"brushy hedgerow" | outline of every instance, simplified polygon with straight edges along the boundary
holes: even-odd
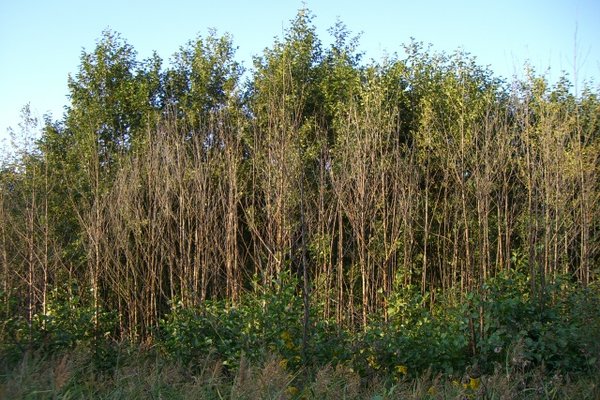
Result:
[[[292,279],[282,280],[282,287],[256,295],[250,295],[236,307],[227,306],[224,302],[207,302],[198,309],[186,309],[174,304],[171,312],[162,320],[158,343],[165,352],[177,359],[189,362],[211,355],[218,357],[229,367],[236,367],[242,357],[261,362],[268,353],[278,355],[290,370],[297,370],[302,366],[347,365],[362,376],[386,375],[398,380],[408,375],[417,376],[428,370],[450,376],[461,376],[468,368],[475,368],[482,373],[492,373],[495,369],[510,370],[525,370],[543,366],[551,371],[576,372],[589,372],[598,367],[600,351],[600,295],[596,287],[579,288],[562,278],[547,286],[542,301],[528,297],[526,276],[514,271],[490,279],[478,293],[471,293],[462,301],[441,300],[433,309],[425,307],[425,297],[408,287],[398,291],[389,301],[388,319],[374,318],[365,331],[350,331],[327,321],[310,325],[307,347],[303,349],[302,300],[295,289],[297,283]]]
[[[283,277],[273,290],[258,291],[243,298],[239,304],[232,306],[223,301],[207,301],[197,308],[183,308],[180,303],[173,304],[170,312],[161,321],[157,344],[168,354],[177,359],[193,363],[195,359],[211,354],[222,359],[225,365],[229,367],[238,366],[240,358],[244,357],[252,361],[259,361],[269,354],[279,354],[290,369],[297,369],[307,360],[317,364],[336,363],[349,360],[350,334],[329,321],[320,321],[311,325],[306,351],[303,346],[303,306],[302,299],[296,292],[297,281],[288,277]]]
[[[2,327],[2,379],[5,390],[27,393],[16,387],[15,379],[32,380],[45,369],[71,370],[69,377],[44,378],[30,387],[56,394],[72,387],[63,382],[69,382],[82,393],[98,385],[112,393],[122,393],[140,390],[141,380],[124,382],[113,380],[128,367],[139,372],[148,367],[157,379],[172,379],[151,389],[177,399],[188,391],[196,390],[183,381],[202,375],[214,389],[238,393],[241,398],[252,398],[252,394],[268,389],[274,398],[295,398],[298,392],[310,397],[336,398],[327,388],[339,386],[338,392],[347,392],[346,398],[360,398],[372,387],[380,398],[394,398],[401,393],[409,398],[419,398],[416,393],[423,393],[430,398],[465,393],[475,396],[482,390],[500,395],[502,387],[514,393],[515,398],[528,398],[518,388],[530,388],[533,398],[535,393],[562,393],[566,390],[581,391],[576,382],[589,382],[600,370],[600,289],[594,285],[583,288],[560,276],[536,298],[529,296],[527,276],[513,270],[490,279],[476,292],[459,301],[441,297],[431,309],[417,289],[406,286],[389,299],[388,319],[374,317],[366,330],[350,330],[312,316],[307,343],[303,346],[303,303],[297,289],[299,281],[288,276],[281,278],[274,288],[246,295],[235,307],[221,301],[207,301],[197,308],[185,308],[176,303],[163,318],[153,340],[149,358],[136,359],[140,344],[116,344],[109,337],[115,323],[114,315],[98,312],[99,332],[94,332],[94,310],[82,299],[57,294],[50,299],[47,316],[37,315],[31,327],[21,320],[4,320]],[[80,387],[80,380],[91,379],[92,370],[97,373],[100,381],[86,382],[87,388]],[[252,389],[239,382],[256,373]],[[277,374],[281,375],[277,386],[271,381]],[[313,313],[320,307],[314,304]],[[472,353],[473,339],[476,351]]]

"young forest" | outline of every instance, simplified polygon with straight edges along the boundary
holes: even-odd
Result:
[[[25,106],[14,152],[1,156],[0,173],[0,398],[41,398],[488,398],[598,398],[600,389],[600,90],[590,84],[574,85],[566,75],[552,84],[530,68],[522,79],[500,79],[466,52],[442,53],[413,40],[404,46],[404,54],[377,61],[363,59],[358,40],[341,21],[332,26],[326,46],[317,36],[310,11],[300,10],[283,35],[257,56],[246,71],[236,59],[233,38],[211,31],[186,43],[166,63],[157,54],[140,61],[133,47],[117,33],[105,30],[92,51],[82,51],[77,72],[68,78],[69,102],[61,119],[36,120]]]

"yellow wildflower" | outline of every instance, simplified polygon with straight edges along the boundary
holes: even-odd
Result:
[[[287,386],[286,393],[291,397],[295,396],[299,393],[299,389],[297,387],[293,386],[289,386],[288,388]]]
[[[480,379],[478,378],[476,378],[470,377],[468,381],[469,382],[463,381],[463,388],[466,389],[477,390],[479,387],[480,383]]]
[[[407,366],[403,365],[396,365],[395,370],[398,374],[406,375],[408,373],[408,369]]]
[[[378,368],[379,370],[380,366],[377,362],[376,358],[372,355],[369,355],[367,359],[368,363],[372,368],[377,370]]]
[[[294,347],[295,347],[290,334],[288,331],[283,331],[280,336],[280,337],[284,342],[285,347],[290,350],[294,349]]]
[[[477,390],[479,387],[480,383],[480,379],[478,378],[470,378],[469,385],[468,383],[469,388],[473,390]]]

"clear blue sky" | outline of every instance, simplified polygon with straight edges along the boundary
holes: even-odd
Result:
[[[108,28],[118,32],[137,50],[139,59],[147,58],[155,49],[165,61],[184,44],[213,26],[219,33],[230,32],[238,49],[238,58],[247,67],[251,66],[251,58],[273,43],[273,37],[280,36],[303,3],[289,0],[270,1],[204,0],[189,1],[111,0],[96,1],[58,0],[0,0],[0,139],[6,136],[8,125],[17,128],[21,106],[29,102],[36,117],[51,111],[55,119],[59,119],[67,102],[67,76],[77,70],[82,49],[92,50],[103,29]],[[524,62],[528,60],[541,73],[549,67],[548,79],[556,79],[562,70],[573,72],[575,58],[580,77],[592,78],[600,84],[600,0],[496,0],[492,1],[372,0],[366,2],[345,0],[309,0],[304,4],[316,14],[315,22],[321,39],[325,44],[330,39],[326,31],[340,17],[353,33],[362,32],[361,47],[369,58],[380,59],[384,53],[400,52],[402,43],[408,42],[410,37],[433,45],[434,50],[453,51],[459,47],[476,56],[482,65],[490,65],[497,75],[506,77],[521,73]]]

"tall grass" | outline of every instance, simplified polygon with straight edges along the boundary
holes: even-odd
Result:
[[[529,371],[507,372],[499,368],[491,374],[473,378],[466,375],[461,379],[427,373],[415,378],[394,380],[384,375],[376,375],[365,381],[349,367],[341,364],[335,367],[329,365],[310,371],[290,372],[278,357],[266,357],[262,363],[251,364],[242,358],[237,369],[231,372],[217,358],[207,357],[186,365],[164,357],[154,349],[121,345],[114,349],[117,361],[111,368],[98,367],[93,350],[87,349],[75,349],[64,353],[51,355],[37,352],[26,352],[18,362],[11,364],[3,361],[0,379],[0,399],[79,399],[83,398],[114,399],[365,399],[598,399],[600,395],[600,383],[592,376],[573,376],[547,372],[543,366]]]

